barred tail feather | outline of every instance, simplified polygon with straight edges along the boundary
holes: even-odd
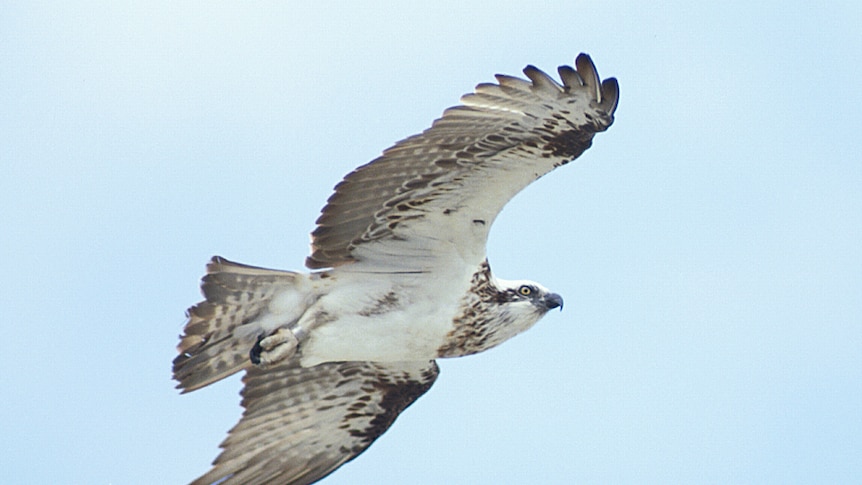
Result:
[[[259,332],[249,331],[237,331],[241,326],[250,324],[266,314],[274,296],[297,285],[303,274],[292,272],[271,270],[232,262],[215,255],[207,265],[207,274],[202,278],[201,289],[205,300],[186,310],[188,319],[177,347],[179,354],[173,361],[173,374],[183,392],[190,392],[229,376],[250,366],[249,351],[256,341]]]

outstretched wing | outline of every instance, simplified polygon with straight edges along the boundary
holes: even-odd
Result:
[[[576,70],[566,65],[558,69],[563,85],[531,65],[523,70],[530,81],[502,75],[496,76],[498,84],[479,84],[474,92],[461,98],[463,104],[449,109],[424,132],[401,141],[384,152],[382,156],[350,173],[338,184],[318,220],[312,235],[312,252],[305,264],[312,269],[338,266],[348,262],[363,261],[384,267],[398,261],[420,261],[424,258],[446,259],[455,250],[478,264],[484,259],[485,244],[490,226],[505,203],[531,182],[557,167],[574,159],[590,146],[594,134],[606,130],[612,123],[618,99],[618,84],[612,77],[601,83],[590,57],[582,53],[576,60]]]
[[[350,362],[326,363],[309,368],[284,365],[265,370],[250,367],[245,377],[242,404],[246,408],[242,418],[221,445],[223,449],[209,472],[194,481],[192,485],[265,483],[273,485],[284,484],[310,484],[324,477],[365,450],[371,443],[388,429],[401,412],[429,389],[440,371],[434,361],[395,363]]]

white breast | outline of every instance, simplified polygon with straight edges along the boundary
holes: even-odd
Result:
[[[301,364],[306,367],[329,361],[411,361],[437,358],[437,351],[445,342],[468,286],[470,275],[436,275],[432,278],[427,274],[374,274],[336,271],[333,276],[336,280],[319,300],[309,308],[299,323],[305,328],[311,328],[307,340],[301,344]]]

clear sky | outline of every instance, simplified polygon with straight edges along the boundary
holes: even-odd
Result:
[[[4,2],[0,16],[0,383],[0,483],[182,484],[206,470],[226,432],[240,416],[238,376],[188,395],[178,395],[169,373],[185,308],[199,300],[198,281],[211,254],[261,266],[301,270],[314,220],[333,186],[343,175],[399,139],[424,129],[462,94],[499,73],[518,74],[527,63],[551,72],[583,51],[591,54],[602,77],[617,76],[622,91],[615,123],[582,158],[529,187],[507,206],[492,230],[488,256],[499,277],[537,280],[567,298],[564,312],[551,312],[536,328],[485,354],[441,362],[441,378],[370,450],[323,483],[847,483],[862,478],[862,90],[862,11],[859,2],[466,2],[459,0],[418,7],[408,2],[254,2],[230,7],[210,2]]]

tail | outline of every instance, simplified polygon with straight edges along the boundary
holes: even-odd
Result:
[[[253,324],[270,313],[270,304],[275,296],[302,284],[303,274],[294,272],[272,270],[235,263],[215,255],[206,266],[207,274],[202,278],[201,289],[205,300],[186,310],[188,319],[177,347],[179,354],[173,361],[173,376],[184,393],[198,389],[251,366],[249,352],[262,330],[240,327]]]

